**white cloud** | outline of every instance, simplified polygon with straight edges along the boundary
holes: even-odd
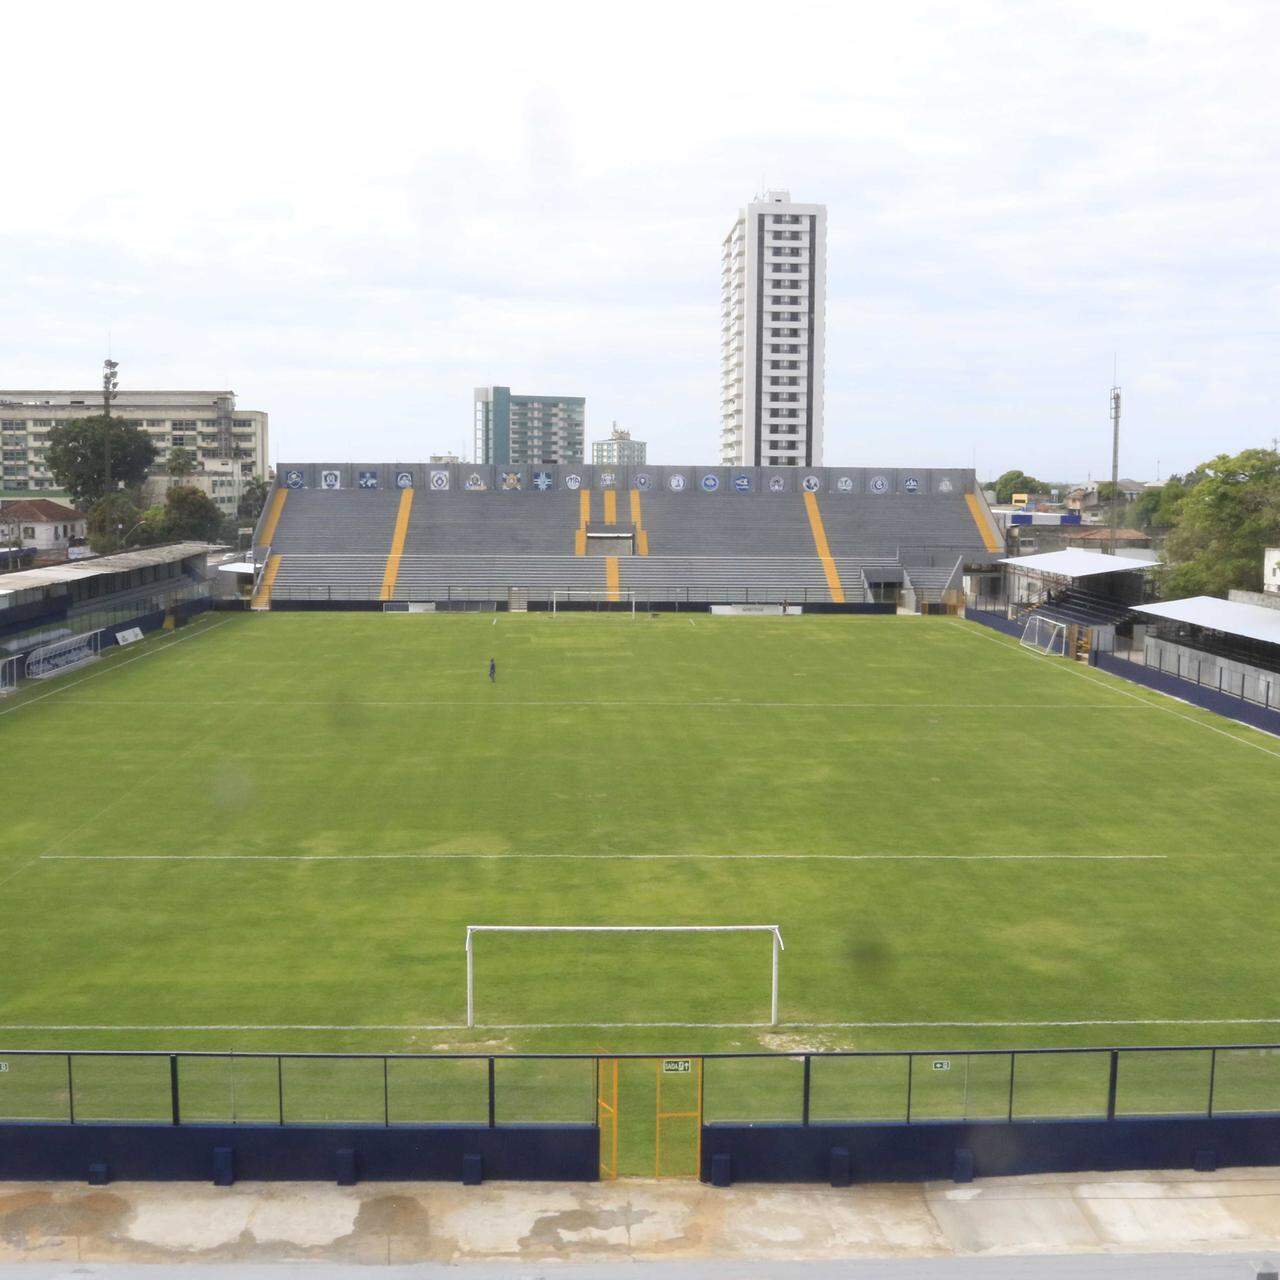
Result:
[[[832,461],[1016,465],[1062,479],[1101,469],[1109,457],[1106,392],[1115,351],[1127,391],[1125,472],[1146,476],[1270,438],[1277,424],[1277,160],[1272,59],[1280,22],[1270,4],[1170,2],[816,4],[764,5],[490,5],[460,14],[436,5],[227,4],[194,21],[188,9],[126,1],[110,8],[73,4],[8,14],[0,268],[0,385],[82,385],[93,379],[109,327],[129,385],[234,385],[244,404],[272,412],[275,447],[288,458],[412,457],[466,440],[473,384],[584,393],[594,430],[616,419],[651,441],[655,461],[712,457],[717,441],[719,242],[739,206],[764,182],[830,206],[827,453]]]

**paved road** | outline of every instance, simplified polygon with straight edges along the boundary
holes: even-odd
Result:
[[[325,1263],[184,1265],[178,1275],[191,1280],[375,1280],[529,1280],[1122,1280],[1253,1280],[1276,1270],[1280,1257],[1280,1249],[1268,1255],[1152,1254],[1018,1258],[947,1259],[882,1261],[730,1262],[714,1260],[691,1262],[576,1264],[553,1263],[545,1267],[519,1263],[454,1265],[436,1264],[379,1267],[334,1265]],[[156,1280],[175,1273],[171,1264],[28,1264],[0,1265],[0,1280]]]

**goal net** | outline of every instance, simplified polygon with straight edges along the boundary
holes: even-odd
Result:
[[[1056,656],[1066,656],[1067,625],[1038,615],[1032,615],[1026,623],[1020,642],[1022,646]]]
[[[0,659],[0,697],[16,691],[19,675],[19,658],[13,657],[5,659]]]
[[[617,611],[628,611],[634,616],[636,609],[636,594],[635,590],[553,589],[551,596],[551,612],[556,612],[617,606]]]
[[[778,1020],[780,955],[784,949],[779,925],[591,926],[468,925],[466,933],[466,1026],[584,1026],[775,1025]]]
[[[43,679],[97,660],[99,655],[102,630],[96,630],[57,641],[32,651],[26,658],[25,674],[28,679]]]

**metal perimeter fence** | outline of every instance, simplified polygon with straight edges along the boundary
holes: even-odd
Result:
[[[692,1057],[702,1062],[702,1123],[797,1125],[1082,1119],[1111,1121],[1132,1118],[1280,1114],[1280,1044],[1247,1045],[940,1051],[864,1051],[776,1054],[460,1054],[442,1055],[0,1050],[0,1122],[303,1125],[363,1126],[596,1124],[602,1063]]]

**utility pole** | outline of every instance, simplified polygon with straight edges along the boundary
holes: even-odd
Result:
[[[104,496],[112,489],[111,465],[111,403],[118,395],[118,362],[109,358],[104,361],[103,370],[104,463]]]
[[[1119,509],[1118,470],[1121,406],[1121,388],[1114,384],[1110,392],[1111,417],[1113,433],[1112,468],[1112,484],[1110,554],[1115,555],[1117,550]]]

